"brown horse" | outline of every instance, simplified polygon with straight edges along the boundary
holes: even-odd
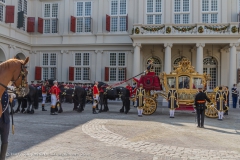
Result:
[[[27,76],[28,72],[25,65],[28,63],[29,59],[29,57],[28,57],[24,60],[20,60],[13,58],[14,59],[10,59],[0,64],[0,101],[3,93],[7,88],[7,86],[10,81],[14,84],[16,88],[16,92],[18,95],[19,96],[23,96],[27,95],[29,91],[27,81]],[[0,117],[2,116],[2,105],[0,102]]]

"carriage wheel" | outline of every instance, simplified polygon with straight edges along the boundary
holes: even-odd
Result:
[[[157,108],[157,104],[155,99],[151,98],[146,98],[145,100],[145,104],[143,108],[143,114],[145,115],[149,115],[153,114],[156,110]]]
[[[217,118],[218,116],[218,111],[215,106],[214,104],[214,106],[208,105],[207,104],[207,109],[205,111],[205,115],[210,118]]]

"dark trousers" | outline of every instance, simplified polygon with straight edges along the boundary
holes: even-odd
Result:
[[[8,143],[8,139],[9,133],[10,123],[5,123],[2,121],[0,121],[0,128],[1,140],[2,144],[4,144]]]
[[[197,109],[197,118],[198,126],[200,127],[204,126],[204,121],[205,113],[205,109]]]
[[[232,97],[233,103],[233,108],[236,108],[237,102],[238,97]]]

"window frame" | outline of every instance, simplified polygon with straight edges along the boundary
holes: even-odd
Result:
[[[217,11],[211,11],[211,9],[212,1],[210,0],[208,0],[209,4],[208,3],[209,7],[208,5],[208,11],[203,11],[203,6],[202,8],[203,2],[203,0],[201,0],[201,2],[200,6],[202,7],[200,7],[201,15],[200,13],[201,17],[201,22],[204,23],[206,22],[203,22],[203,14],[207,14],[208,16],[208,22],[206,23],[213,24],[211,21],[211,15],[213,14],[217,14],[217,22],[215,23],[219,23],[220,9],[218,8],[220,8],[219,4],[220,6],[220,2],[219,0],[215,0],[217,1]]]
[[[74,59],[74,81],[82,81],[87,82],[91,80],[91,66],[90,68],[91,64],[91,54],[90,52],[80,51],[78,52],[74,52],[73,61]],[[81,54],[81,63],[80,65],[76,65],[76,54],[79,53]],[[77,75],[76,77],[76,69],[79,68],[81,69],[81,77],[80,79],[76,79]],[[88,65],[84,65],[84,53],[87,53],[88,55]],[[84,69],[87,68],[89,69],[88,75],[88,79],[84,79]]]
[[[91,1],[76,1],[75,4],[74,10],[75,10],[76,26],[75,25],[76,29],[76,33],[85,33],[89,34],[87,33],[92,33],[92,20],[93,6],[93,2]],[[78,3],[81,2],[83,3],[83,14],[82,16],[78,16],[77,13],[78,9],[77,8],[77,3]],[[85,15],[85,5],[86,7],[85,3],[87,2],[90,2],[91,4],[91,8],[90,15],[88,16]],[[85,22],[85,18],[90,18],[90,31],[88,32],[85,31],[86,26]],[[82,30],[81,32],[78,32],[78,25],[77,27],[78,22],[77,24],[78,19],[82,19],[81,18],[83,19],[83,23]]]
[[[145,11],[145,20],[146,18],[145,24],[148,24],[148,15],[153,15],[153,23],[151,24],[156,24],[156,15],[160,15],[161,19],[161,22],[158,24],[156,25],[160,25],[163,24],[163,17],[164,19],[163,12],[164,0],[161,0],[161,12],[156,12],[156,0],[153,0],[153,12],[149,12],[147,11],[148,7],[147,4],[148,0],[145,0],[145,6],[146,4]]]
[[[127,33],[128,29],[127,31],[127,25],[126,27],[127,23],[128,9],[128,0],[126,0],[126,13],[124,14],[120,14],[120,1],[122,0],[109,0],[110,4],[109,2],[109,7],[110,15],[109,13],[110,19],[110,32],[113,33],[120,33],[118,32],[123,33]],[[118,15],[112,15],[112,1],[118,1],[117,14]],[[120,17],[125,17],[126,19],[125,28],[126,26],[125,30],[126,29],[125,31],[120,31],[120,27],[121,29],[120,24],[121,24],[120,21]],[[112,18],[116,17],[115,18],[117,17],[117,30],[115,31],[112,30]]]
[[[2,21],[0,21],[0,23],[3,22],[1,23],[5,22],[6,6],[6,0],[5,1],[5,2],[0,1],[0,5],[4,7],[3,8],[2,12],[3,10],[2,14],[3,18],[2,16]]]
[[[43,81],[44,79],[44,71],[43,73],[44,68],[47,68],[48,70],[48,79],[49,79],[53,78],[51,76],[51,69],[54,68],[55,68],[55,80],[57,76],[57,68],[58,60],[58,56],[57,52],[42,52],[41,55],[41,64],[40,62],[42,70],[41,75]],[[56,58],[56,65],[52,65],[50,64],[51,60],[50,56],[51,54],[55,54]],[[43,64],[43,55],[46,54],[48,55],[48,64],[46,65]]]
[[[58,18],[56,18],[59,17],[59,13],[60,3],[58,2],[50,2],[48,3],[43,3],[42,12],[43,16],[42,14],[43,20],[43,34],[58,34],[59,32]],[[52,6],[53,4],[57,4],[58,8],[57,7],[57,17],[56,17],[52,17]],[[45,6],[46,4],[50,4],[50,17],[45,17]],[[50,32],[48,33],[45,32],[46,28],[45,26],[45,22],[46,20],[50,20]],[[56,19],[57,21],[57,28],[56,26],[57,30],[56,33],[52,33],[53,25],[52,20],[53,20]]]
[[[109,52],[108,53],[108,62],[109,74],[108,72],[109,76],[108,74],[109,78],[109,82],[117,82],[122,81],[126,79],[126,76],[124,77],[124,79],[123,80],[119,80],[120,76],[119,78],[119,70],[125,68],[125,76],[126,75],[127,75],[126,71],[127,73],[126,67],[127,69],[127,52],[123,51],[122,52],[120,51],[111,51]],[[110,65],[110,57],[111,53],[116,53],[116,65]],[[125,60],[122,60],[126,63],[123,65],[119,65],[119,54],[122,54],[120,53],[124,53],[125,56]],[[117,80],[111,80],[111,69],[116,69],[116,73],[115,78]]]
[[[23,23],[23,27],[19,28],[17,28],[26,32],[27,30],[27,24],[28,10],[28,0],[26,0],[27,5],[27,14],[25,14],[24,7],[24,2],[25,0],[22,0],[22,5],[21,3],[22,7],[21,5],[22,10],[20,11],[24,11],[24,18]],[[17,5],[18,9],[17,7],[17,12],[20,12],[19,7],[19,0],[18,1],[18,7]],[[17,20],[18,22],[18,19]]]
[[[187,12],[188,11],[183,11],[183,0],[180,0],[180,12],[175,12],[175,0],[172,0],[172,5],[173,3],[172,7],[173,13],[173,24],[190,24],[191,22],[192,10],[191,5],[192,7],[191,3],[192,5],[192,0],[189,0],[189,11]],[[188,14],[188,23],[183,23],[183,15],[186,15],[184,14]],[[174,23],[176,22],[175,19],[175,15],[180,15],[180,23]]]

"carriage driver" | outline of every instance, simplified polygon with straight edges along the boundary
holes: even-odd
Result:
[[[98,109],[99,94],[98,83],[96,80],[94,87],[93,85],[93,95],[94,103],[95,103],[97,104],[93,105],[93,110],[92,108],[93,114],[96,114],[96,107]]]
[[[45,105],[47,94],[47,89],[46,82],[43,82],[42,87],[41,85],[42,95],[42,111],[48,111],[44,108],[45,106]]]
[[[59,97],[60,89],[58,87],[58,82],[56,80],[52,83],[54,84],[49,91],[51,94],[51,109],[50,114],[53,115],[57,115],[57,112],[56,114],[55,109],[57,101],[59,101]]]

